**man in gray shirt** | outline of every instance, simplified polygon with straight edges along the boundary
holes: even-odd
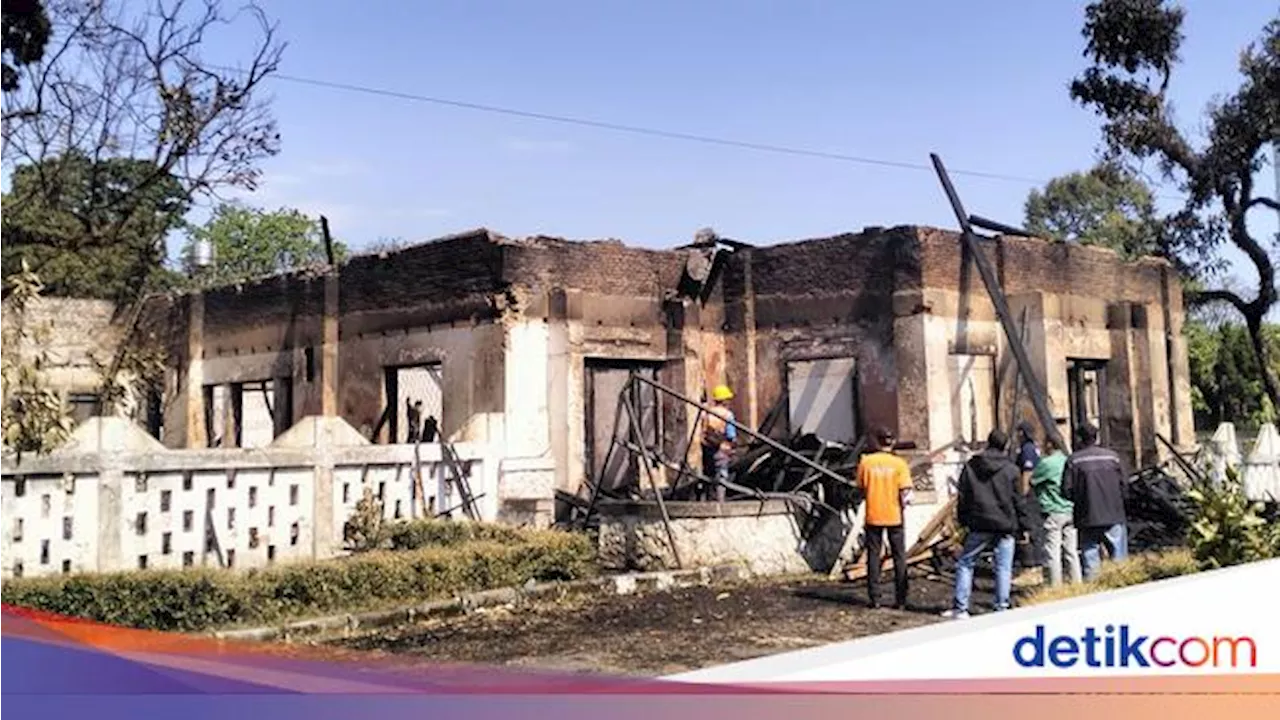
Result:
[[[1101,566],[1101,546],[1106,545],[1111,560],[1121,560],[1127,557],[1127,520],[1124,500],[1128,476],[1122,461],[1114,451],[1098,446],[1098,429],[1087,424],[1077,428],[1077,449],[1068,458],[1063,473],[1062,496],[1073,504],[1073,519],[1078,532],[1083,575],[1086,581],[1096,578]]]

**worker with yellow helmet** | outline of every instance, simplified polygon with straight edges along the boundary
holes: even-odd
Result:
[[[712,392],[710,411],[703,414],[702,429],[702,474],[706,477],[716,480],[715,495],[717,501],[724,501],[725,487],[717,481],[728,481],[734,443],[737,435],[734,414],[727,404],[734,396],[732,390],[726,385],[716,385]]]

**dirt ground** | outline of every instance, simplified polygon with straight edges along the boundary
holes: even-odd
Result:
[[[942,620],[940,613],[949,607],[953,584],[949,576],[912,576],[907,611],[868,608],[865,582],[841,583],[813,579],[768,581],[728,586],[691,588],[629,596],[585,597],[489,610],[450,620],[437,620],[329,642],[330,647],[379,652],[428,661],[517,666],[573,672],[652,676],[669,674],[924,625]],[[991,580],[978,575],[971,604],[975,613],[984,611],[991,603]],[[892,598],[890,585],[881,589],[883,600]]]

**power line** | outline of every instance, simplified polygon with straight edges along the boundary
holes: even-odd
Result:
[[[900,169],[935,172],[932,165],[891,160],[797,147],[747,141],[640,126],[636,126],[472,102],[278,73],[271,73],[265,78],[313,86],[489,113],[607,130],[625,133],[781,154]],[[1039,187],[1048,184],[1047,179],[1001,173],[949,168],[949,174],[1033,185]],[[1154,195],[1159,199],[1185,201],[1185,197],[1169,195]],[[224,67],[219,69],[233,71],[237,69]]]
[[[646,136],[773,153],[900,169],[934,172],[934,168],[927,164],[891,160],[790,146],[747,141],[640,126],[629,125],[445,98],[272,72],[265,78],[300,84],[476,111]],[[949,174],[1039,186],[1048,184],[1047,179],[1001,173],[949,168]],[[244,73],[242,68],[212,65],[212,68],[229,72]],[[1155,195],[1159,199],[1183,201],[1186,197]]]
[[[398,91],[277,73],[271,73],[266,78],[301,84],[490,113],[633,134],[766,152],[893,168],[934,172],[931,165],[853,155],[798,147],[754,142],[647,127],[621,124],[576,117],[538,112]],[[950,174],[1036,185],[1046,184],[1043,179],[999,173],[954,169]]]

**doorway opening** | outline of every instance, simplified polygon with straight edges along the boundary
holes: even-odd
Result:
[[[657,383],[661,364],[652,362],[588,358],[585,362],[584,429],[585,450],[584,457],[587,475],[606,492],[638,482],[640,470],[636,453],[621,451],[609,452],[615,436],[622,438],[629,437],[630,427],[617,425],[628,423],[628,416],[620,404],[629,401],[637,412],[636,417],[640,427],[640,436],[648,447],[661,450],[662,434],[662,399],[655,389],[642,383],[628,383],[632,372]]]
[[[1067,359],[1068,388],[1071,424],[1073,434],[1075,428],[1087,423],[1098,429],[1099,443],[1106,444],[1109,440],[1105,417],[1104,389],[1106,380],[1106,361],[1089,359]]]

